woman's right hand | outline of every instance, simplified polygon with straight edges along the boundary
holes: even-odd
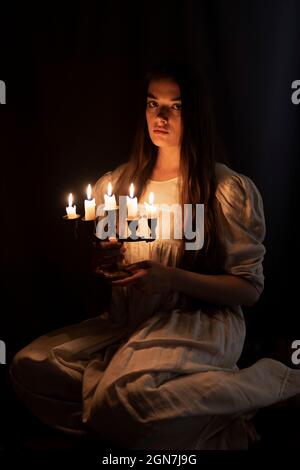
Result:
[[[126,250],[125,246],[115,238],[110,238],[109,240],[97,241],[94,245],[92,259],[92,265],[93,271],[100,273],[104,269],[112,269],[125,259],[125,255],[124,254]]]

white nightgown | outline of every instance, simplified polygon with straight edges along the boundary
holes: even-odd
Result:
[[[127,449],[243,449],[248,447],[247,421],[256,410],[300,393],[300,371],[291,369],[279,362],[271,359],[262,359],[246,369],[240,370],[235,366],[242,352],[245,336],[245,323],[240,306],[216,307],[213,315],[202,309],[191,311],[186,308],[185,296],[173,290],[150,296],[132,286],[113,286],[109,310],[98,317],[55,331],[38,338],[16,355],[11,368],[12,381],[19,396],[41,420],[64,431],[83,433],[88,429],[95,431],[99,437]],[[263,289],[264,281],[262,266],[265,249],[262,243],[265,235],[265,226],[262,201],[258,190],[250,178],[235,172],[223,164],[216,164],[218,183],[216,195],[220,204],[226,251],[226,272],[248,279],[260,293]],[[180,240],[163,239],[159,236],[155,242],[126,243],[126,262],[151,259],[174,267]],[[179,202],[180,177],[166,181],[149,181],[141,202],[148,201],[148,193],[153,190],[156,204]],[[102,204],[108,181],[114,183],[121,167],[102,176],[95,186],[96,204]]]

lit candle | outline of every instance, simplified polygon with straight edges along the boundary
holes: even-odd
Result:
[[[134,197],[134,187],[133,183],[131,183],[130,188],[130,197],[127,196],[127,204],[128,214],[128,218],[134,218],[137,216],[138,210],[137,197]]]
[[[77,217],[76,210],[76,205],[72,206],[73,200],[72,192],[71,194],[70,192],[68,199],[68,207],[66,207],[66,211],[69,219],[72,219]]]
[[[108,187],[107,194],[104,195],[105,203],[105,210],[113,210],[117,209],[115,195],[112,195],[112,185],[110,181],[108,184]]]
[[[154,204],[154,193],[152,192],[150,192],[149,197],[149,204],[146,202],[144,203],[146,207],[147,213],[147,218],[155,218],[156,216],[156,208]]]
[[[94,220],[95,218],[95,209],[96,205],[95,203],[95,199],[91,199],[91,195],[92,191],[90,183],[87,188],[87,198],[84,203],[85,209],[85,220]]]
[[[154,218],[156,215],[156,208],[154,204],[154,193],[152,192],[150,192],[149,197],[150,213],[150,218]]]

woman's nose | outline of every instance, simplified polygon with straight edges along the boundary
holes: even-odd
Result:
[[[168,114],[166,110],[162,110],[162,108],[158,113],[157,117],[161,119],[165,122],[169,121],[168,120]]]

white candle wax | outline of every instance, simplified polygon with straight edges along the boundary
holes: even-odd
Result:
[[[87,190],[87,198],[84,203],[85,209],[85,220],[94,220],[95,218],[95,207],[96,209],[95,199],[91,199],[91,186],[89,183]]]
[[[152,192],[150,192],[149,197],[150,214],[150,218],[152,218],[156,217],[156,208],[154,204],[154,193]]]
[[[112,186],[110,182],[108,184],[108,194],[106,194],[104,195],[105,205],[105,210],[113,210],[117,209],[117,207],[115,195],[112,195]]]
[[[76,205],[72,206],[73,200],[73,198],[72,193],[70,193],[68,198],[68,202],[69,204],[67,208],[66,206],[66,211],[69,219],[75,218],[77,217],[76,210]]]
[[[138,212],[138,208],[137,197],[133,197],[134,195],[134,188],[133,183],[131,183],[130,188],[130,196],[131,197],[127,196],[127,202],[128,218],[133,218],[137,216]]]
[[[149,203],[146,202],[144,203],[146,207],[147,214],[147,218],[153,218],[157,217],[156,208],[154,204],[154,193],[152,192],[150,192],[149,197]]]

